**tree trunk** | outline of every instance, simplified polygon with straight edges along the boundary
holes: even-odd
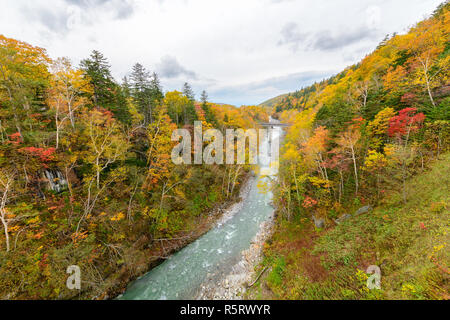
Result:
[[[2,144],[6,142],[5,141],[3,130],[2,123],[0,119],[0,133]]]
[[[421,61],[424,71],[425,80],[428,94],[433,107],[436,107],[436,105],[433,98],[430,85],[430,79],[428,73],[428,58],[426,62],[424,62],[421,58]]]
[[[358,193],[359,187],[358,175],[357,168],[356,158],[355,153],[353,145],[351,148],[352,154],[352,158],[354,166],[355,182],[355,195],[359,194]]]
[[[239,175],[240,169],[241,171],[242,166],[238,166],[238,168],[235,173],[235,177],[234,178],[232,187],[231,192],[231,194],[232,196],[236,185],[237,179]]]
[[[56,150],[58,150],[59,146],[59,130],[60,132],[59,128],[58,117],[56,114],[55,118],[56,132]]]
[[[75,128],[74,115],[74,110],[72,108],[71,103],[68,104],[69,112],[69,117],[71,124],[72,128]]]
[[[5,214],[3,213],[2,212],[2,217],[1,215],[0,219],[2,222],[4,229],[6,244],[6,252],[9,252],[10,250],[10,242],[9,238],[8,225],[3,215]],[[1,210],[3,211],[3,209]]]
[[[294,178],[296,186],[297,198],[299,205],[300,207],[301,203],[299,191],[298,184],[296,176],[296,170],[294,170]]]
[[[406,182],[406,163],[407,162],[403,161],[402,166],[402,184],[403,186],[402,191],[403,201],[405,205],[407,202]]]
[[[8,195],[12,181],[12,177],[7,177],[5,181],[0,180],[1,186],[2,184],[4,188],[0,204],[0,221],[2,222],[4,229],[6,245],[6,251],[9,252],[10,250],[10,244],[8,227],[8,223],[6,219],[6,211],[5,209],[8,197]]]
[[[100,171],[99,164],[99,160],[97,157],[96,162],[96,181],[97,189],[99,189],[100,185]]]

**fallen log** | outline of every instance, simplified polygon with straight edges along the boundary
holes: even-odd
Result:
[[[266,266],[261,272],[254,282],[246,287],[251,288],[261,277],[268,268],[268,266]]]

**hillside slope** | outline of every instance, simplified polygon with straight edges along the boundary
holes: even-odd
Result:
[[[317,106],[322,111],[317,115],[322,124],[327,124],[328,117],[339,117],[342,113],[347,115],[343,120],[351,120],[351,116],[361,115],[365,118],[371,118],[380,111],[382,106],[407,107],[415,107],[436,119],[450,119],[449,101],[445,99],[449,94],[450,90],[449,81],[449,54],[450,50],[449,31],[449,10],[450,4],[448,0],[440,5],[429,18],[412,27],[408,33],[388,35],[375,49],[358,63],[349,67],[332,77],[302,89],[268,100],[277,112],[292,110],[303,110]],[[438,110],[440,106],[445,110]]]
[[[448,297],[448,195],[448,175],[450,140],[450,1],[444,1],[431,16],[415,25],[405,34],[388,37],[358,64],[349,67],[334,77],[288,96],[275,108],[281,121],[289,124],[281,151],[278,183],[274,189],[274,203],[278,211],[277,229],[272,242],[267,248],[266,265],[272,269],[266,280],[270,293],[262,291],[260,295],[284,299],[348,299],[382,298],[387,299],[408,298],[431,299]],[[384,284],[381,291],[367,290],[365,272],[370,265],[381,267]],[[372,206],[379,208],[374,212],[355,219],[351,217],[358,211],[366,212]],[[431,172],[424,175],[424,170],[434,163]]]
[[[259,106],[264,107],[274,107],[274,106],[279,104],[288,94],[285,94],[278,96],[268,100],[260,104]]]
[[[448,299],[450,290],[449,280],[450,254],[449,246],[450,234],[449,224],[450,218],[450,154],[447,153],[432,165],[430,170],[418,175],[407,182],[407,188],[410,195],[408,203],[404,205],[400,192],[387,196],[373,212],[352,218],[334,228],[317,233],[304,219],[297,219],[289,224],[283,223],[278,225],[272,240],[265,248],[266,259],[264,265],[272,266],[272,270],[250,293],[250,297],[266,299]],[[366,286],[367,276],[365,272],[370,264],[381,267],[381,290],[369,290]]]

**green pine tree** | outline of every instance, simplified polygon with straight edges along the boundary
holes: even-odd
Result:
[[[186,82],[183,87],[183,93],[189,100],[189,104],[185,107],[184,112],[184,124],[187,125],[193,125],[196,120],[198,120],[198,117],[195,108],[195,95],[193,91],[191,86]]]
[[[85,59],[80,62],[80,67],[88,78],[93,87],[94,91],[92,98],[94,103],[94,106],[103,108],[112,112],[117,119],[124,123],[128,122],[130,118],[126,104],[126,99],[123,95],[122,88],[114,80],[111,74],[110,66],[106,58],[98,51],[94,50],[91,54],[90,58]]]
[[[207,91],[203,91],[201,96],[201,100],[202,104],[201,105],[203,110],[205,114],[205,120],[209,123],[216,127],[218,126],[218,124],[217,120],[208,103],[208,96],[206,92]]]

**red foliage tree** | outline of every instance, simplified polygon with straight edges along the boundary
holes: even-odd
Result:
[[[55,155],[56,149],[54,148],[47,148],[49,149],[32,147],[27,147],[19,150],[19,152],[23,153],[24,154],[39,158],[40,161],[44,163],[55,160]]]
[[[399,139],[405,137],[408,139],[410,134],[417,131],[421,126],[425,119],[425,115],[422,113],[417,113],[417,108],[405,108],[399,112],[399,115],[394,117],[390,119],[388,131],[388,135],[391,137],[396,137]]]
[[[9,135],[8,136],[10,140],[7,142],[9,143],[17,145],[23,142],[23,140],[21,134],[19,132]]]

